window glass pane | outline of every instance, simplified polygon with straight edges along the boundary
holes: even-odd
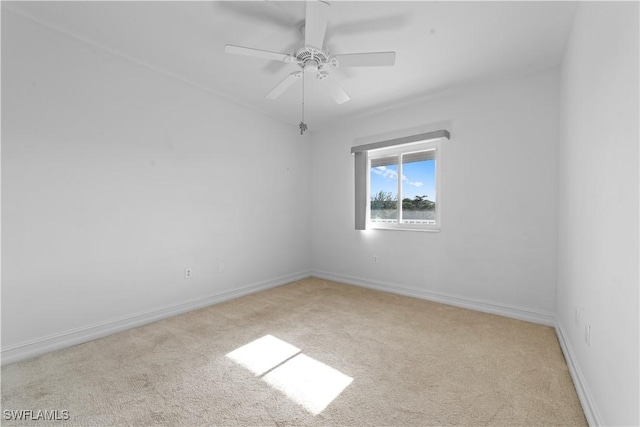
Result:
[[[398,156],[392,156],[374,159],[371,160],[370,183],[370,197],[371,201],[370,218],[371,222],[384,223],[398,223],[398,217],[397,203],[398,199]]]
[[[435,180],[435,150],[431,150],[414,153],[410,153],[402,155],[402,223],[435,224],[435,209],[436,205]]]

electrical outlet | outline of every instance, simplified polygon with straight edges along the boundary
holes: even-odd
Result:
[[[585,326],[585,341],[588,346],[592,345],[591,344],[591,337],[590,339],[591,328],[590,323],[587,323]]]
[[[373,258],[373,262],[374,264],[378,264],[379,263],[379,259],[377,255],[374,255]]]
[[[286,179],[290,179],[291,177],[291,168],[289,167],[287,167],[285,173],[285,177]]]
[[[185,268],[184,273],[185,280],[186,279],[190,279],[192,276],[192,272],[191,268]]]
[[[218,265],[218,272],[220,272],[220,273],[224,272],[225,268],[225,264],[224,263],[220,261]]]

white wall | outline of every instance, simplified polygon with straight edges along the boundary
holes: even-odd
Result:
[[[2,355],[41,350],[52,342],[87,335],[108,327],[109,322],[140,314],[145,319],[158,310],[242,289],[248,286],[279,284],[309,271],[309,137],[302,138],[295,128],[258,114],[186,84],[3,10],[2,17]],[[184,280],[184,267],[193,268],[193,279]],[[287,166],[293,171],[290,180],[284,176]],[[219,262],[224,262],[224,272],[219,272]]]
[[[592,407],[592,422],[608,425],[635,425],[639,424],[639,283],[639,139],[639,49],[638,2],[580,3],[562,66],[559,166],[559,245],[557,319],[572,354],[583,383],[578,385],[583,397]],[[585,342],[585,325],[591,324],[591,346]],[[576,323],[576,308],[581,313]]]
[[[556,287],[556,200],[559,74],[557,70],[523,78],[456,89],[434,97],[352,120],[314,135],[312,143],[313,193],[312,225],[312,268],[317,275],[433,298],[454,297],[447,301],[511,315],[545,323],[553,323]],[[378,230],[358,231],[354,229],[353,158],[349,151],[355,139],[450,120],[452,139],[441,144],[442,194],[437,197],[442,209],[442,231],[437,233]],[[372,255],[379,255],[379,264],[373,264]]]

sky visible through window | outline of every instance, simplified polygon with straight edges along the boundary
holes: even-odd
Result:
[[[413,162],[403,164],[403,184],[402,188],[403,192],[403,198],[413,199],[417,196],[426,196],[428,200],[435,201],[435,160],[427,160],[425,161]],[[386,166],[371,167],[370,188],[370,199],[381,191],[389,193],[396,197],[398,190],[398,185],[397,181],[398,175],[398,169],[397,165],[390,165]]]

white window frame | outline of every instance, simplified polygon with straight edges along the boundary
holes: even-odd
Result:
[[[442,223],[441,211],[442,201],[441,183],[442,155],[439,142],[450,139],[450,133],[447,128],[425,132],[379,141],[351,147],[351,153],[354,157],[354,184],[355,230],[363,230],[373,228],[370,219],[370,162],[368,158],[371,153],[377,154],[379,150],[386,149],[391,150],[395,149],[404,150],[408,153],[416,151],[415,147],[419,144],[433,144],[436,150],[436,201],[437,217],[435,225],[427,224],[390,224],[381,228],[377,222],[375,229],[388,229],[422,231],[439,231]]]
[[[366,193],[369,200],[366,206],[366,223],[367,229],[395,230],[430,231],[435,232],[440,231],[441,221],[441,152],[440,147],[441,141],[437,141],[425,142],[419,141],[412,143],[384,148],[368,150],[367,162]],[[435,169],[435,201],[436,205],[434,214],[435,218],[435,224],[415,223],[408,223],[402,222],[402,202],[403,198],[402,191],[402,155],[414,153],[423,151],[434,151]],[[398,156],[398,187],[397,191],[398,221],[394,223],[390,222],[379,222],[371,221],[371,161],[381,157]]]

